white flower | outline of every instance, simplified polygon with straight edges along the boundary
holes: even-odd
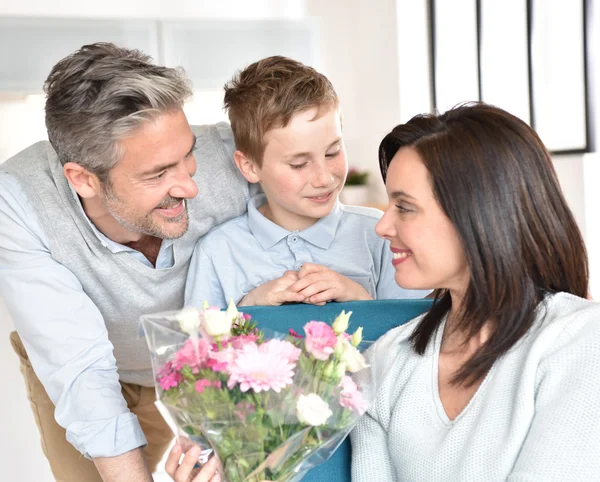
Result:
[[[356,330],[352,336],[352,345],[356,347],[362,342],[363,336],[363,327],[361,326]]]
[[[234,304],[232,299],[230,299],[230,301],[226,311],[226,313],[228,316],[232,321],[236,320],[239,314],[239,312],[237,309],[236,305]]]
[[[332,412],[330,409],[328,404],[318,395],[314,393],[306,395],[300,395],[296,407],[297,416],[299,421],[308,425],[315,426],[321,426],[332,416]]]
[[[369,366],[366,362],[363,356],[348,340],[344,340],[342,343],[343,350],[341,358],[342,362],[346,364],[346,369],[352,373],[357,372]]]
[[[196,335],[198,332],[201,323],[200,318],[200,313],[198,309],[192,306],[190,306],[182,309],[176,316],[176,320],[179,322],[181,330],[191,335]]]
[[[218,309],[207,309],[202,312],[203,318],[203,328],[209,336],[215,337],[220,336],[230,335],[232,324],[232,319],[227,312],[221,311]]]
[[[335,319],[332,325],[332,327],[336,335],[338,335],[344,332],[348,329],[349,324],[349,320],[352,313],[352,310],[347,313],[343,310]]]

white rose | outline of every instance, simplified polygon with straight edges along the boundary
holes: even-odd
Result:
[[[213,337],[230,335],[232,324],[232,318],[225,312],[215,309],[210,309],[203,311],[203,327],[207,334]]]
[[[200,318],[200,313],[198,309],[192,306],[183,308],[176,316],[176,319],[179,323],[181,330],[191,335],[197,335],[201,323]]]
[[[332,412],[330,409],[328,404],[318,395],[314,393],[306,395],[300,395],[300,396],[297,402],[296,409],[298,420],[302,423],[313,426],[321,426],[332,416]]]
[[[352,310],[347,313],[343,310],[335,319],[332,325],[332,327],[336,335],[338,335],[344,332],[348,329],[349,324],[349,320],[352,313]]]
[[[364,356],[347,340],[343,340],[342,345],[343,349],[341,357],[342,362],[346,364],[346,369],[352,373],[357,372],[369,366],[366,362]]]

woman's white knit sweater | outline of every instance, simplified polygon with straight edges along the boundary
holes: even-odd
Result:
[[[438,361],[443,325],[422,356],[417,355],[407,341],[418,319],[390,331],[373,346],[369,355],[372,373],[380,387],[376,399],[352,433],[353,457],[352,480],[356,482],[411,481],[491,482],[508,480],[512,482],[555,481],[600,481],[600,304],[562,293],[547,297],[539,309],[534,328],[494,365],[467,406],[453,421],[449,420],[441,403],[438,390]]]

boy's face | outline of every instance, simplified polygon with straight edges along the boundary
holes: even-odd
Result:
[[[268,199],[268,206],[262,209],[264,215],[274,222],[291,231],[305,229],[330,213],[344,184],[348,169],[345,148],[342,137],[340,114],[337,108],[333,106],[329,108],[323,107],[320,113],[316,107],[296,114],[285,128],[277,128],[268,132],[265,137],[266,145],[263,158],[262,167],[253,166],[253,170]]]

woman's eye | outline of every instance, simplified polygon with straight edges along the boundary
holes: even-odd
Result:
[[[400,213],[404,213],[411,212],[411,210],[404,207],[405,206],[399,205],[397,203],[396,207]]]
[[[297,170],[301,169],[307,165],[306,163],[301,163],[303,164],[291,165],[290,165],[292,169]]]
[[[336,150],[336,151],[331,153],[327,153],[325,157],[328,158],[334,158],[338,156],[340,152],[340,149]]]

